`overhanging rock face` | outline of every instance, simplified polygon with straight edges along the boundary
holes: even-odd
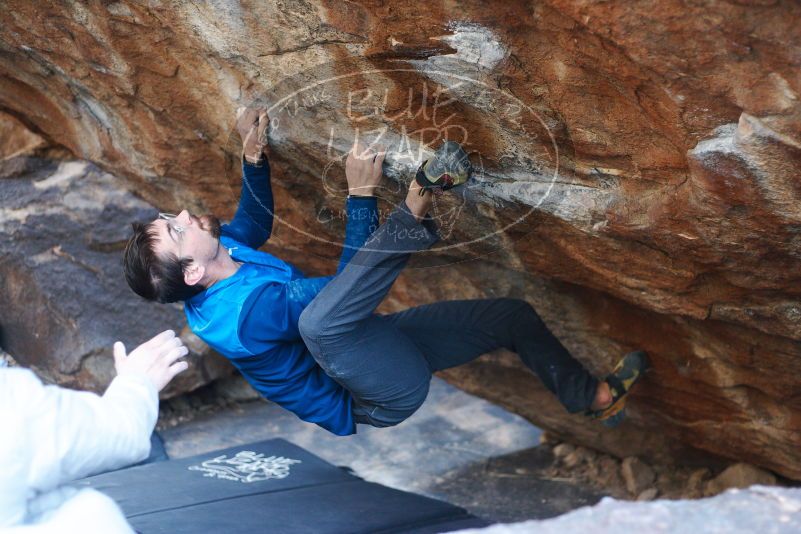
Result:
[[[161,209],[213,210],[223,218],[232,215],[239,187],[235,136],[230,136],[235,108],[263,97],[271,108],[274,181],[278,221],[269,248],[312,274],[332,271],[343,226],[344,179],[337,162],[357,132],[390,144],[384,206],[403,197],[399,184],[426,154],[425,148],[446,136],[463,141],[480,161],[475,183],[437,207],[447,240],[436,251],[418,259],[382,308],[389,311],[438,299],[512,295],[530,299],[569,348],[598,373],[606,372],[623,351],[641,347],[651,354],[655,370],[631,403],[629,428],[612,435],[564,414],[510,359],[491,358],[447,375],[460,385],[505,404],[547,428],[612,452],[660,453],[680,443],[750,462],[801,480],[798,438],[801,427],[801,352],[800,249],[801,91],[799,5],[793,2],[594,2],[548,0],[537,3],[510,1],[489,9],[484,2],[226,2],[207,5],[180,1],[163,6],[119,2],[105,5],[63,4],[43,12],[28,2],[10,1],[1,15],[0,107],[47,140],[130,180],[145,199]]]

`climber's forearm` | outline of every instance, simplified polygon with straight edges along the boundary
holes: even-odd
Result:
[[[269,161],[265,157],[260,164],[255,165],[243,160],[242,169],[243,178],[239,204],[237,211],[233,219],[225,228],[226,234],[243,243],[254,248],[258,248],[270,237],[273,225],[274,207],[274,202],[271,185]]]
[[[346,227],[346,232],[343,249],[337,270],[338,274],[379,226],[379,214],[377,204],[377,198],[373,196],[365,197],[348,196],[346,203],[347,220]]]

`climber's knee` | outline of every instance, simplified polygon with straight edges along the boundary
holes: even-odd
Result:
[[[298,329],[301,336],[307,343],[312,342],[321,344],[334,337],[336,333],[332,319],[328,306],[321,305],[314,300],[301,312],[298,321]]]
[[[298,329],[301,336],[305,341],[316,341],[319,337],[321,333],[321,323],[318,316],[313,312],[313,308],[310,304],[302,312],[299,317],[298,324]]]
[[[367,424],[377,427],[387,427],[394,426],[406,420],[420,408],[426,399],[429,390],[430,378],[421,382],[414,388],[407,390],[400,398],[385,400],[377,404],[357,402],[353,409],[354,418],[357,423]]]

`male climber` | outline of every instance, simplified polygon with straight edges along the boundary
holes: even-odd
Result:
[[[382,177],[383,152],[373,153],[357,142],[346,160],[348,190],[345,244],[335,275],[307,278],[296,267],[258,249],[272,234],[273,209],[267,139],[268,116],[262,109],[240,112],[236,126],[243,140],[243,184],[239,207],[231,223],[222,226],[213,215],[195,217],[184,210],[176,216],[165,214],[147,224],[136,224],[124,254],[125,276],[130,287],[143,298],[164,303],[182,301],[192,332],[229,359],[261,395],[336,435],[355,434],[357,423],[381,427],[398,424],[417,410],[426,397],[432,372],[459,365],[502,346],[515,352],[572,414],[577,412],[609,422],[620,420],[626,396],[647,365],[644,352],[629,353],[603,382],[594,377],[566,351],[524,299],[500,298],[443,301],[385,315],[374,313],[413,251],[425,250],[439,239],[434,222],[428,215],[433,195],[463,183],[469,176],[469,161],[456,143],[446,143],[410,183],[407,196],[380,227],[375,192]]]

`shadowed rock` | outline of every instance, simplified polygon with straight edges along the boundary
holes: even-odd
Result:
[[[114,376],[112,346],[115,341],[122,340],[129,351],[159,332],[171,328],[180,334],[186,321],[179,305],[166,306],[146,303],[129,289],[123,278],[121,253],[128,236],[131,220],[146,220],[155,216],[155,210],[126,190],[119,180],[86,162],[70,161],[49,165],[27,176],[0,180],[0,329],[0,343],[20,365],[33,368],[48,380],[77,388],[103,391]],[[193,350],[189,357],[190,368],[176,379],[163,394],[167,396],[190,390],[231,372],[231,368],[222,357]]]

